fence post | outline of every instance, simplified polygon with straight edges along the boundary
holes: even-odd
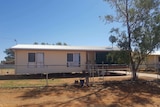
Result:
[[[46,69],[46,86],[48,86],[48,71]],[[47,66],[46,66],[47,68],[49,67]]]
[[[48,73],[46,73],[46,86],[48,86]]]

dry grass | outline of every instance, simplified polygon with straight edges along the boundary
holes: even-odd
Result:
[[[11,75],[15,74],[15,69],[11,68],[2,68],[4,69],[0,69],[0,75]]]
[[[125,76],[120,76],[122,77],[117,76],[119,77],[106,77],[105,79],[105,83],[103,84],[98,84],[103,82],[97,78],[94,79],[94,84],[89,87],[86,86],[82,87],[78,86],[80,85],[73,85],[75,79],[76,80],[80,78],[69,78],[53,79],[55,80],[49,79],[51,80],[49,81],[54,83],[49,86],[51,87],[45,87],[23,88],[0,88],[0,107],[80,107],[78,106],[85,107],[145,107],[160,107],[160,82],[158,81],[149,81],[143,80],[147,78],[140,79],[137,83],[129,81],[129,77]],[[6,80],[0,80],[1,82]],[[65,86],[64,83],[68,83]],[[33,81],[33,83],[35,82],[37,81]]]

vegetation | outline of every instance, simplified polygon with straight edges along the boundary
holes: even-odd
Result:
[[[99,78],[91,79],[93,81],[93,85],[89,86],[80,87],[78,84],[73,85],[73,84],[75,80],[79,80],[79,78],[56,78],[53,80],[49,79],[49,87],[45,87],[45,80],[41,79],[41,80],[37,79],[19,80],[1,80],[0,83],[1,89],[0,87],[1,97],[0,95],[1,106],[8,107],[78,107],[92,107],[90,106],[97,107],[159,107],[160,105],[159,101],[160,95],[160,84],[157,80],[151,81],[146,81],[144,77],[144,79],[139,79],[138,83],[132,82],[125,76],[124,76],[120,78],[106,77],[105,79],[105,83],[104,81],[102,85],[102,80],[99,80]],[[23,88],[26,87],[28,88]]]
[[[59,42],[58,42],[55,44],[51,44],[43,42],[39,44],[44,45],[68,45],[68,44],[64,42],[65,43]],[[34,42],[33,44],[38,45],[39,43],[38,42]]]
[[[114,52],[110,52],[106,55],[106,59],[109,65],[110,64],[124,64],[129,65],[129,59],[128,61],[129,53],[128,55],[127,51],[122,51],[118,52],[120,51],[116,52],[118,51],[112,51]]]
[[[110,32],[111,34],[116,36],[117,40],[116,42],[119,47],[129,53],[129,60],[131,67],[132,75],[132,79],[135,80],[137,79],[136,71],[137,73],[140,64],[142,63],[146,56],[156,49],[160,47],[160,13],[160,1],[158,0],[103,0],[106,2],[110,4],[113,9],[115,9],[115,13],[111,15],[106,15],[105,18],[106,22],[109,23],[115,22],[116,23],[122,24],[122,27],[116,28],[112,28]]]
[[[3,52],[8,56],[6,56],[4,61],[0,62],[2,63],[5,64],[14,64],[14,58],[15,58],[13,50],[9,49],[7,49]]]
[[[18,80],[13,79],[12,80],[8,80],[2,81],[1,79],[0,83],[0,87],[3,88],[7,87],[6,88],[22,87],[31,87],[46,86],[47,85],[46,80],[47,79],[16,79]],[[48,79],[49,85],[54,85],[61,84],[65,83],[63,79],[54,79],[54,82],[52,79]]]

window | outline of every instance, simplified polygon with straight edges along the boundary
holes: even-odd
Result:
[[[44,63],[44,53],[28,53],[28,65],[31,67],[36,67],[34,66],[39,67],[43,67]]]
[[[80,53],[68,53],[67,56],[67,66],[70,67],[80,67]]]
[[[72,62],[73,60],[73,54],[69,54],[71,53],[67,54],[67,62]]]
[[[28,62],[35,62],[35,53],[28,53]]]

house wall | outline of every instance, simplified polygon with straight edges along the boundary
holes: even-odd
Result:
[[[16,66],[16,74],[28,74],[45,73],[56,73],[77,72],[82,72],[80,71],[87,69],[85,68],[86,60],[86,52],[84,51],[50,51],[44,50],[46,51],[40,50],[15,50],[16,60],[15,64]],[[36,64],[31,64],[34,66],[29,66],[28,59],[28,53],[44,53],[44,66],[36,66]],[[80,67],[67,67],[67,53],[80,53]]]
[[[146,64],[155,64],[156,63],[155,60],[156,56],[152,55],[150,55],[147,57],[147,61]]]
[[[147,58],[146,63],[148,68],[150,68],[159,69],[160,67],[159,57],[160,57],[159,55],[149,55]]]
[[[91,51],[90,51],[88,52],[87,53],[87,59],[88,57],[87,61],[88,59],[88,64],[95,64],[95,59],[96,61],[95,56],[95,52]]]

